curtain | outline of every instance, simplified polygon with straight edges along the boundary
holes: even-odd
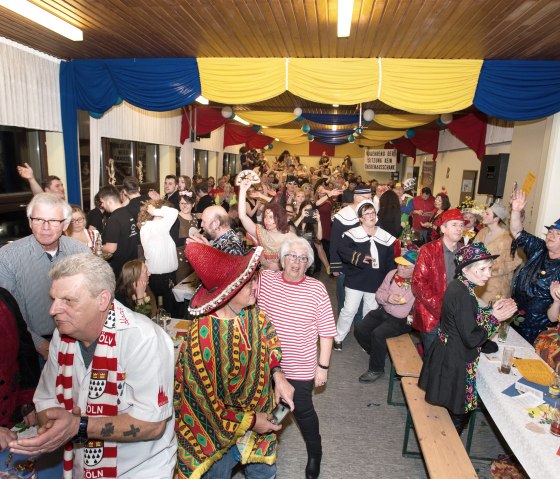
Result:
[[[299,129],[286,129],[268,128],[264,130],[269,137],[277,138],[281,141],[288,144],[300,144],[308,141],[307,134],[305,134]]]
[[[414,158],[414,162],[416,159],[416,148],[414,144],[409,139],[405,138],[400,138],[402,139],[397,140],[393,143],[385,146],[388,148],[396,148],[398,152],[407,156]]]
[[[387,143],[385,141],[371,140],[370,140],[363,138],[358,137],[355,142],[359,145],[371,147],[381,147]],[[393,146],[390,147],[393,148]]]
[[[62,126],[60,111],[59,65],[61,61],[0,37],[0,125],[15,126],[32,129],[61,132]]]
[[[486,60],[483,64],[474,99],[474,104],[478,109],[491,116],[511,120],[523,121],[543,118],[554,114],[560,111],[560,62],[556,61],[491,60]]]
[[[191,109],[183,108],[181,136],[180,142],[182,143],[190,138],[190,132],[194,127],[197,135],[205,135],[223,126],[229,120],[223,117],[220,109],[198,107],[193,109],[191,114]],[[193,125],[190,124],[192,118]]]
[[[336,145],[340,145],[348,142],[348,136],[354,133],[354,129],[336,130],[318,130],[312,129],[309,133],[313,135],[315,140],[325,144]]]
[[[414,137],[410,138],[411,143],[418,149],[428,153],[432,153],[432,159],[436,160],[438,154],[439,136],[439,130],[424,130],[422,131],[416,131]]]
[[[360,136],[368,140],[379,141],[387,142],[385,141],[396,139],[402,137],[405,133],[405,131],[392,130],[388,131],[380,130],[381,131],[369,130],[365,129]]]
[[[359,115],[337,114],[313,114],[304,112],[302,115],[304,119],[312,122],[321,124],[326,125],[338,125],[357,124],[359,121]]]
[[[322,143],[318,141],[309,142],[309,156],[320,156],[325,155],[331,157],[335,155],[335,145],[329,145]]]
[[[430,123],[438,118],[438,115],[403,114],[376,114],[373,121],[378,124],[389,128],[404,129],[412,128]]]
[[[380,60],[382,65],[382,75],[379,99],[389,105],[412,113],[431,114],[454,112],[468,107],[472,104],[480,71],[483,61],[476,60],[389,59],[385,58]]]
[[[246,146],[249,148],[261,149],[272,143],[275,139],[268,136],[260,134],[257,134],[251,138],[246,142]]]
[[[447,125],[449,131],[475,152],[479,160],[482,160],[482,158],[485,153],[486,143],[485,143],[487,127],[487,119],[485,115],[481,113],[479,114],[469,114],[456,119]]]
[[[291,93],[308,100],[323,103],[331,103],[348,105],[375,100],[377,96],[378,78],[378,67],[376,58],[290,58],[288,65],[288,75],[286,82]]]
[[[286,60],[282,58],[198,58],[198,65],[203,96],[210,100],[226,104],[251,103],[266,100],[279,95],[286,90],[285,73],[285,66]]]
[[[264,142],[263,147],[273,142],[274,138],[263,135],[259,135],[257,131],[251,127],[226,123],[224,130],[224,147],[246,143],[253,140],[257,143]],[[256,135],[262,138],[266,138],[266,140],[255,140]]]
[[[270,127],[285,124],[294,121],[296,117],[293,113],[260,111],[241,111],[236,113],[235,115],[254,125],[258,125]]]

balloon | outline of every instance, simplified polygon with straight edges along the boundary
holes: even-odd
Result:
[[[349,135],[351,136],[348,136],[348,142],[353,143],[355,141],[355,137],[353,135]]]
[[[301,129],[304,133],[308,133],[309,132],[311,128],[310,127],[308,124],[304,124],[301,128]]]
[[[453,120],[453,114],[451,113],[448,113],[440,115],[440,119],[443,124],[446,125],[452,122]]]
[[[227,119],[231,119],[234,115],[232,108],[230,106],[226,106],[222,108],[221,113],[223,117]]]
[[[367,110],[363,111],[363,119],[367,122],[371,122],[374,118],[375,114],[373,110],[371,109],[365,109]]]
[[[104,113],[93,112],[91,111],[90,110],[89,114],[92,118],[97,119],[101,119],[103,117]]]
[[[436,121],[436,125],[437,123],[438,127],[443,128],[446,126],[445,123],[442,122],[440,118],[437,118]]]
[[[296,107],[293,112],[295,116],[299,118],[302,114],[303,112],[301,108],[300,107]]]
[[[258,133],[261,129],[261,126],[259,125],[252,125],[252,129]]]
[[[119,96],[116,101],[115,104],[115,105],[119,105],[123,103],[123,101],[122,97]]]
[[[303,115],[301,115],[296,118],[295,119],[296,122],[300,122],[304,119]]]
[[[314,140],[314,136],[312,134],[308,134],[307,137],[307,138],[309,141],[313,141]]]
[[[411,128],[412,129],[407,129],[405,133],[405,137],[408,138],[414,138],[415,136],[415,130]]]
[[[267,146],[267,147],[269,150],[273,149],[274,145],[272,143]]]
[[[363,130],[362,127],[357,127],[355,131],[356,135],[361,135]]]

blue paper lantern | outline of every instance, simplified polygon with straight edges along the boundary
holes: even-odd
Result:
[[[307,138],[309,141],[313,141],[314,140],[314,136],[312,134],[308,134],[307,137]]]
[[[406,138],[414,138],[415,136],[415,130],[411,128],[412,129],[407,129],[405,135]]]
[[[258,133],[261,129],[261,126],[259,125],[254,125],[253,124],[252,129]]]
[[[439,117],[437,120],[436,118],[436,124],[441,128],[445,128],[446,126],[441,120]]]
[[[296,118],[295,119],[296,122],[300,122],[304,119],[303,115],[301,115]]]
[[[91,111],[90,110],[89,114],[92,118],[97,119],[101,119],[103,117],[104,113],[93,112]]]
[[[273,149],[274,145],[272,143],[267,146],[267,147],[269,150]]]
[[[353,143],[355,140],[355,139],[354,135],[350,135],[349,137],[348,135],[348,141],[349,143]]]
[[[305,133],[309,133],[310,129],[311,129],[309,125],[308,124],[304,124],[301,128],[301,132],[302,131]]]
[[[357,127],[355,131],[356,133],[356,135],[361,135],[363,131],[363,128],[361,127]]]
[[[123,103],[123,98],[119,96],[116,101],[115,104],[115,105],[119,105]]]

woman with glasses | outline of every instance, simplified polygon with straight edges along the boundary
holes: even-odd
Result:
[[[346,265],[345,280],[345,295],[344,306],[340,312],[337,324],[337,335],[335,339],[334,350],[341,350],[343,341],[349,332],[354,318],[363,299],[363,317],[370,311],[378,308],[378,304],[375,298],[375,294],[388,272],[392,269],[394,258],[394,243],[396,238],[381,228],[377,226],[377,216],[373,201],[365,200],[358,204],[356,211],[361,225],[344,232],[337,251],[342,261]]]
[[[281,368],[289,382],[294,388],[294,417],[300,429],[306,445],[308,460],[305,472],[306,479],[316,479],[319,475],[322,456],[322,448],[318,417],[313,405],[312,396],[314,387],[323,387],[327,383],[332,345],[332,339],[336,333],[332,308],[326,289],[321,282],[305,275],[306,270],[313,264],[314,258],[310,244],[304,238],[293,238],[284,242],[280,250],[281,263],[283,271],[270,271],[264,270],[260,272],[257,299],[259,308],[266,312],[274,326],[282,346]]]
[[[88,246],[91,251],[93,252],[98,241],[101,241],[101,234],[95,229],[88,229],[87,227],[85,214],[79,206],[72,206],[72,218],[69,226],[65,232],[65,235],[79,241]]]
[[[194,193],[187,190],[180,192],[179,203],[179,215],[178,213],[179,227],[178,241],[181,246],[177,246],[178,268],[176,274],[176,284],[180,282],[192,273],[193,269],[187,261],[184,253],[186,241],[190,236],[191,227],[198,230],[198,222],[192,213],[192,210],[195,204]]]

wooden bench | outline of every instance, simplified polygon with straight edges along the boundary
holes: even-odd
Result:
[[[425,400],[425,392],[419,388],[417,378],[403,377],[401,382],[408,407],[408,413],[402,452],[403,456],[418,455],[408,451],[408,441],[412,417],[417,440],[430,478],[438,479],[452,477],[456,479],[469,478],[478,478],[477,474],[446,409],[442,407],[430,405]]]
[[[389,386],[387,400],[388,405],[404,406],[404,403],[394,402],[392,398],[394,386],[394,382],[397,377],[410,377],[419,378],[422,367],[422,360],[411,338],[410,334],[405,334],[385,340],[392,364],[389,380]]]

